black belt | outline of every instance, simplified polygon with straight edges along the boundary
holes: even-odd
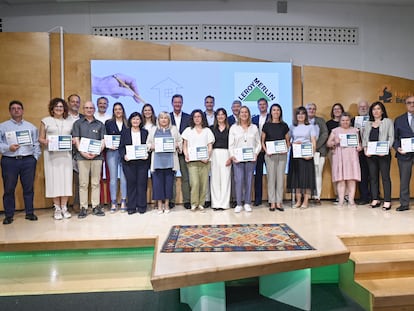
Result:
[[[33,157],[33,155],[28,155],[24,156],[18,155],[20,156],[4,156],[4,155],[2,156],[7,158],[19,160],[31,157]]]

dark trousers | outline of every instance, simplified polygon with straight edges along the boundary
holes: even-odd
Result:
[[[22,185],[24,202],[26,215],[33,214],[34,210],[33,204],[34,192],[33,188],[37,161],[33,156],[29,156],[21,158],[16,158],[3,156],[1,160],[2,174],[4,187],[3,204],[6,217],[13,217],[15,210],[15,190],[19,176]]]
[[[391,187],[390,170],[391,158],[390,154],[385,156],[375,156],[367,157],[367,161],[369,169],[371,190],[373,200],[379,200],[379,174],[381,173],[382,182],[383,186],[384,194],[384,202],[391,202]]]
[[[123,170],[126,178],[127,184],[127,207],[128,211],[134,211],[136,210],[140,213],[145,213],[147,206],[147,190],[148,178],[149,160],[132,160],[127,162],[122,163]]]
[[[263,166],[265,162],[264,159],[265,152],[261,151],[258,155],[257,158],[255,172],[254,184],[255,198],[255,203],[257,204],[261,204],[262,200],[262,190],[263,170]]]
[[[398,159],[399,172],[400,176],[400,202],[401,206],[409,206],[410,200],[410,181],[412,173],[412,167],[414,163],[414,158],[413,158],[406,160],[402,160]]]
[[[157,169],[152,172],[152,200],[163,200],[167,199],[171,200],[173,195],[173,187],[175,176],[175,172],[171,169]]]
[[[371,199],[371,195],[369,177],[369,170],[367,160],[367,158],[363,151],[359,153],[359,159],[361,174],[361,180],[359,184],[360,200],[365,201],[370,201]],[[378,198],[378,193],[377,196]]]

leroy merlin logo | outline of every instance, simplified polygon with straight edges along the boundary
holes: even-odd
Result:
[[[254,102],[261,98],[265,98],[269,101],[274,101],[277,97],[271,92],[269,87],[259,79],[256,77],[252,82],[245,87],[243,91],[239,94],[238,98],[241,102],[242,101]]]

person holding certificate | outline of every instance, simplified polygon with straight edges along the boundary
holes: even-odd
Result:
[[[159,214],[170,212],[169,206],[169,202],[172,198],[173,194],[173,187],[175,176],[175,172],[179,170],[178,152],[181,152],[182,148],[182,139],[176,126],[171,125],[171,118],[168,112],[160,112],[157,119],[157,126],[150,129],[147,141],[148,150],[151,150],[151,163],[150,167],[152,182],[152,199],[156,201],[156,205],[158,209]]]
[[[391,187],[390,170],[391,160],[390,149],[394,141],[394,128],[393,121],[388,118],[384,104],[378,101],[371,104],[369,111],[369,121],[366,123],[362,143],[367,160],[370,175],[370,179],[372,199],[370,206],[373,208],[381,207],[381,203],[379,199],[379,174],[381,173],[384,195],[384,199],[383,210],[391,210]]]
[[[88,203],[89,178],[91,187],[91,201],[93,214],[97,216],[106,216],[100,203],[100,179],[102,167],[104,143],[105,125],[94,117],[95,106],[90,100],[84,103],[84,118],[81,118],[73,123],[72,135],[74,139],[77,151],[75,158],[78,162],[79,176],[79,185],[80,211],[77,218],[83,218],[87,217]]]
[[[265,159],[267,171],[267,178],[268,198],[270,206],[269,210],[272,211],[278,210],[283,211],[284,209],[282,205],[283,200],[284,182],[284,176],[287,159],[287,152],[290,145],[289,128],[282,118],[282,107],[278,104],[273,104],[270,108],[270,117],[267,122],[263,125],[261,137],[261,141],[262,147],[265,152]]]
[[[9,103],[9,111],[11,119],[0,124],[0,146],[2,175],[4,188],[3,203],[5,214],[3,224],[7,225],[12,223],[14,219],[15,205],[15,189],[19,178],[22,185],[25,210],[26,214],[25,219],[32,221],[37,221],[38,219],[34,212],[33,200],[34,196],[34,192],[33,188],[37,161],[41,153],[38,138],[38,130],[33,124],[23,119],[24,110],[23,105],[20,101],[14,100]]]
[[[410,96],[405,99],[405,101],[407,112],[401,115],[395,119],[394,126],[395,139],[393,146],[396,151],[396,156],[399,168],[400,182],[400,206],[395,210],[400,211],[404,211],[409,210],[410,196],[410,183],[412,172],[412,168],[414,161],[413,145],[414,137],[414,96]]]
[[[64,99],[58,98],[53,98],[50,102],[48,108],[50,116],[46,117],[41,120],[39,135],[39,141],[44,147],[45,194],[46,198],[53,198],[54,210],[54,219],[59,220],[72,217],[68,211],[67,207],[68,197],[72,195],[72,183],[73,179],[72,166],[72,137],[71,135],[73,122],[68,118],[68,106]]]
[[[194,211],[198,208],[203,211],[207,192],[209,168],[209,163],[212,150],[212,145],[215,140],[214,135],[208,127],[207,121],[204,114],[201,109],[196,109],[191,113],[190,120],[190,126],[186,128],[182,134],[183,144],[183,151],[188,168],[190,184],[190,190],[191,210]]]
[[[137,212],[141,214],[145,213],[147,208],[147,192],[148,176],[149,162],[146,142],[147,144],[148,131],[143,128],[143,119],[140,113],[136,112],[133,112],[128,119],[128,128],[122,130],[120,139],[119,152],[122,162],[123,169],[127,183],[127,195],[128,199],[127,204],[127,210],[129,215],[135,214]]]
[[[258,127],[251,122],[251,116],[249,108],[243,105],[240,109],[239,117],[236,124],[232,125],[229,132],[229,152],[233,162],[234,176],[234,184],[237,204],[235,208],[235,213],[240,213],[244,207],[245,212],[252,212],[251,203],[252,177],[256,164],[257,156],[261,150],[259,131]]]
[[[348,201],[351,207],[356,208],[354,199],[356,188],[356,182],[361,180],[361,173],[359,163],[359,151],[362,150],[359,137],[359,129],[350,126],[351,122],[351,115],[345,111],[340,118],[340,126],[332,130],[327,142],[327,146],[332,149],[332,163],[331,167],[332,171],[332,181],[337,184],[338,200],[339,198],[338,207],[343,207],[346,189],[348,192]]]
[[[289,167],[287,179],[287,187],[288,191],[295,192],[296,199],[296,203],[292,208],[307,208],[308,206],[310,196],[316,191],[315,168],[314,169],[313,153],[316,147],[316,137],[317,135],[315,127],[309,123],[306,107],[296,107],[293,123],[290,129],[290,134],[292,143],[290,152]]]
[[[213,210],[221,210],[230,208],[231,182],[231,160],[228,149],[229,139],[229,127],[226,110],[224,108],[220,108],[215,111],[215,118],[213,126],[210,127],[214,135],[215,139],[212,152],[211,161],[211,180],[210,184],[211,190],[211,202]]]
[[[121,160],[118,149],[119,147],[121,131],[127,128],[127,119],[126,119],[124,106],[119,101],[113,104],[113,111],[112,118],[105,122],[106,133],[105,137],[106,153],[106,161],[109,171],[111,205],[110,212],[115,213],[118,205],[117,200],[118,190],[117,192],[118,184],[118,171],[120,178],[121,202],[121,206],[120,208],[121,212],[126,212],[126,202],[127,188],[125,175],[122,169]]]

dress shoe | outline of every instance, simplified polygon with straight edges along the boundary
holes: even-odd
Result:
[[[187,203],[184,203],[184,208],[187,209],[191,209],[192,208],[190,203],[189,202],[185,202]]]
[[[32,221],[37,221],[38,219],[38,217],[36,215],[32,214],[27,214],[25,217],[25,219]]]
[[[175,207],[175,203],[174,202],[170,202],[168,203],[169,209],[171,209]]]
[[[3,221],[3,223],[4,225],[11,224],[13,221],[14,220],[13,217],[5,217]]]
[[[254,206],[259,206],[263,203],[260,201],[255,201],[254,204]]]
[[[360,200],[356,203],[359,205],[368,205],[370,201],[361,199],[362,200]]]
[[[128,211],[128,215],[132,215],[136,213],[138,211],[135,209],[131,209],[129,210]]]
[[[210,208],[211,206],[211,201],[205,201],[204,208]]]
[[[235,208],[237,206],[237,202],[236,201],[232,201],[230,205],[232,207],[230,208]]]
[[[409,210],[409,206],[404,206],[403,205],[399,206],[396,210],[397,211],[404,211]]]

